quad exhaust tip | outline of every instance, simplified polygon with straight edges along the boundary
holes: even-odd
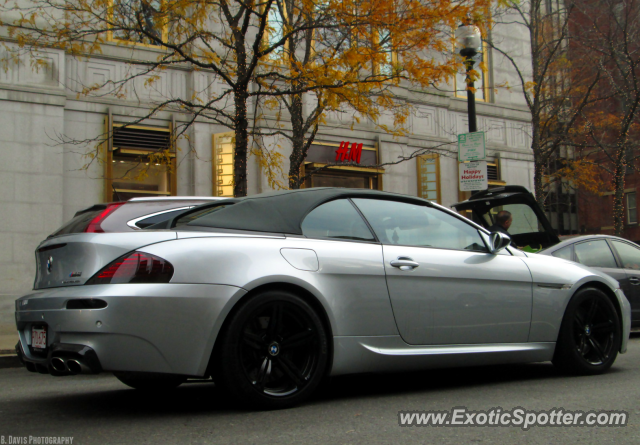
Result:
[[[60,373],[69,374],[81,374],[94,373],[92,369],[81,361],[77,359],[64,359],[60,357],[53,357],[50,363],[52,368],[56,371]]]
[[[62,359],[58,357],[55,357],[51,359],[51,364],[52,368],[58,372],[69,372],[69,371],[66,364],[65,363]]]

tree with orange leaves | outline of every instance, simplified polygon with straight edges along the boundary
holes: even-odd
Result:
[[[596,2],[575,1],[577,12],[573,31],[579,43],[576,47],[576,52],[591,65],[590,71],[600,76],[598,87],[607,98],[596,106],[588,107],[583,114],[583,123],[586,133],[583,141],[586,151],[586,158],[597,164],[604,172],[613,193],[613,219],[614,233],[619,236],[623,235],[625,221],[624,212],[625,176],[634,169],[635,160],[639,157],[637,151],[640,134],[640,45],[637,40],[640,35],[640,1],[636,0],[621,2],[610,0],[600,0]]]
[[[531,147],[534,158],[534,188],[536,199],[541,207],[545,208],[549,195],[570,187],[584,186],[594,190],[600,188],[598,181],[594,182],[594,166],[571,155],[582,143],[578,135],[582,132],[581,119],[584,109],[603,100],[597,88],[600,74],[596,71],[591,70],[591,61],[577,56],[571,50],[575,41],[571,31],[571,24],[576,11],[573,2],[550,3],[543,0],[532,0],[525,2],[510,0],[497,3],[492,9],[493,27],[499,27],[505,24],[518,27],[529,37],[530,59],[523,63],[523,59],[516,57],[520,53],[519,43],[507,37],[493,37],[489,42],[495,53],[511,66],[515,72],[516,81],[506,88],[516,88],[521,91],[531,115]]]
[[[49,47],[63,50],[72,56],[85,57],[100,54],[107,45],[114,42],[121,46],[147,45],[157,49],[156,57],[142,56],[129,60],[130,70],[120,78],[85,87],[80,94],[112,94],[117,97],[141,77],[148,88],[168,69],[178,67],[211,74],[220,88],[210,88],[211,84],[189,97],[167,97],[162,100],[145,100],[149,112],[135,120],[134,124],[163,111],[180,111],[193,117],[178,130],[180,135],[197,120],[228,126],[235,133],[234,196],[244,196],[247,192],[247,160],[251,137],[250,121],[257,119],[248,105],[283,100],[290,110],[292,129],[294,150],[289,177],[293,178],[327,109],[342,109],[345,104],[373,120],[385,109],[394,110],[394,90],[409,85],[430,86],[454,74],[458,61],[450,54],[443,54],[451,45],[450,29],[456,26],[466,17],[486,8],[488,0],[438,0],[434,2],[399,0],[384,2],[373,0],[206,0],[177,0],[172,2],[155,0],[34,0],[16,5],[8,0],[1,12],[9,37],[17,46],[7,45],[11,58],[19,58],[25,52],[30,52],[38,66],[38,48]],[[302,104],[308,95],[313,95],[316,101],[305,118],[302,113]],[[282,27],[274,34],[274,17],[280,15]],[[299,187],[299,180],[290,180],[288,186]],[[403,119],[400,111],[396,120]]]
[[[278,95],[278,100],[271,100],[270,106],[283,108],[290,118],[290,128],[283,130],[280,122],[263,131],[271,135],[278,134],[289,140],[292,148],[289,158],[288,188],[299,188],[303,181],[317,170],[300,174],[302,164],[319,128],[328,112],[356,114],[357,119],[367,119],[389,133],[399,135],[404,133],[403,127],[410,112],[409,107],[395,100],[396,94],[409,86],[417,86],[424,89],[446,81],[456,69],[460,62],[451,52],[451,30],[472,15],[479,21],[485,20],[486,2],[446,2],[430,3],[411,1],[349,1],[318,3],[300,3],[293,0],[274,3],[272,16],[278,36],[306,21],[318,25],[304,33],[289,35],[272,68],[274,79],[286,81],[293,94]],[[393,125],[381,123],[381,114],[390,114]]]

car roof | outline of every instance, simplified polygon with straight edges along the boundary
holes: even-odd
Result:
[[[365,189],[329,188],[312,188],[306,189],[279,191],[265,193],[242,198],[235,198],[227,200],[231,205],[218,211],[207,214],[187,224],[187,226],[194,226],[289,234],[302,235],[301,225],[304,218],[308,213],[321,204],[340,198],[370,198],[419,203],[423,205],[433,206],[429,201],[419,198],[394,193]],[[221,206],[226,201],[220,201]]]
[[[557,244],[546,249],[545,249],[539,253],[544,254],[549,254],[570,245],[585,241],[591,240],[604,239],[610,239],[617,240],[629,243],[632,242],[624,238],[618,237],[611,235],[595,234],[593,235],[585,235],[574,237],[569,238],[564,240]]]
[[[213,201],[227,199],[223,197],[201,196],[165,196],[161,197],[134,197],[125,202],[155,201],[187,201],[191,200],[206,201]]]

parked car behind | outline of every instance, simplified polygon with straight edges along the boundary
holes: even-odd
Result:
[[[85,232],[89,233],[126,232],[143,229],[171,218],[188,209],[201,204],[222,199],[218,197],[186,196],[174,196],[172,197],[138,197],[125,201],[97,204],[77,212],[72,219],[51,234],[48,238],[61,235]]]
[[[569,260],[597,269],[615,278],[619,283],[632,307],[632,327],[640,327],[640,246],[625,239],[607,235],[588,235],[568,239],[540,252],[541,254]]]

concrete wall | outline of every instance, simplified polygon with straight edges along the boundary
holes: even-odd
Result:
[[[0,109],[0,183],[2,192],[0,196],[0,350],[12,347],[17,341],[13,314],[15,298],[32,288],[35,267],[34,250],[41,240],[63,223],[64,156],[62,147],[49,145],[53,142],[47,137],[64,128],[63,108],[56,104],[34,103],[3,100]]]

